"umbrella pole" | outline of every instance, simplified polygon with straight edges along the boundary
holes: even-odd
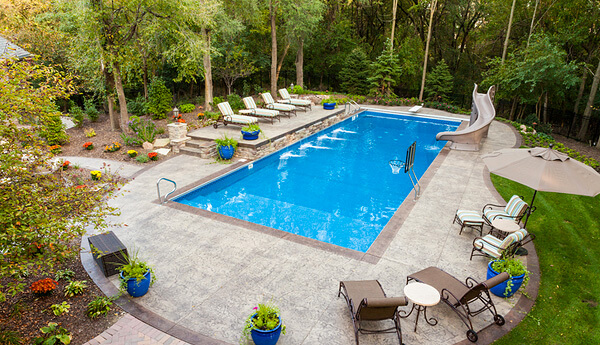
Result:
[[[530,216],[534,201],[536,196],[537,190],[534,190],[534,192],[532,200],[527,210],[527,215],[524,223],[523,228],[527,228],[526,227],[529,217]]]

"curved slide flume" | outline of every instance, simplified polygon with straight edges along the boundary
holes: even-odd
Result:
[[[494,118],[496,113],[492,100],[496,89],[492,85],[486,93],[477,93],[478,86],[476,83],[473,92],[473,103],[469,127],[453,132],[441,132],[436,135],[436,140],[446,140],[451,142],[450,149],[469,151],[479,151],[482,139],[487,137],[489,127]]]

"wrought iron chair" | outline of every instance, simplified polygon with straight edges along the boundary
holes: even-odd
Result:
[[[508,235],[504,239],[500,239],[491,234],[489,234],[483,237],[476,237],[473,241],[473,246],[470,258],[471,261],[473,256],[486,256],[497,259],[504,255],[513,256],[519,248],[532,241],[535,239],[535,235],[528,233],[525,229],[521,229]]]

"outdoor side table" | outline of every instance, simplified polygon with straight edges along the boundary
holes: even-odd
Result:
[[[509,234],[517,231],[521,229],[521,226],[513,220],[509,219],[499,218],[500,219],[496,219],[492,220],[492,229],[496,229],[500,231],[504,237]]]
[[[105,276],[110,276],[119,272],[117,268],[126,263],[127,249],[111,230],[109,232],[93,236],[87,238],[90,245],[91,253],[94,259],[101,269]]]
[[[413,304],[411,310],[405,315],[400,318],[406,318],[412,314],[413,310],[417,310],[414,330],[416,333],[420,313],[423,312],[424,319],[429,325],[434,326],[438,323],[437,319],[433,318],[428,318],[426,313],[427,307],[437,305],[440,301],[440,292],[432,286],[419,282],[415,282],[409,284],[404,287],[404,294]]]

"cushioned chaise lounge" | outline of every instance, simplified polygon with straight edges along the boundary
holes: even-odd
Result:
[[[353,322],[356,344],[359,345],[359,340],[358,333],[368,334],[381,333],[397,333],[400,344],[402,344],[402,337],[398,307],[407,305],[408,301],[406,297],[387,297],[380,284],[377,280],[366,280],[364,281],[341,281],[339,287],[338,296],[343,295],[347,303],[351,316]],[[360,323],[363,321],[379,321],[382,320],[392,320],[394,323],[394,327],[373,330],[363,328]]]
[[[487,256],[491,258],[498,259],[504,255],[513,256],[519,248],[531,241],[536,237],[532,234],[530,234],[524,229],[520,229],[506,236],[504,239],[500,239],[491,234],[489,234],[483,237],[478,237],[473,240],[473,246],[470,258],[470,261],[473,256]]]
[[[505,322],[504,318],[498,314],[494,304],[489,293],[489,289],[505,281],[509,278],[509,274],[504,272],[481,283],[470,277],[466,278],[465,284],[453,276],[438,268],[434,267],[429,267],[407,277],[407,283],[412,280],[418,281],[432,286],[440,292],[441,298],[460,318],[463,323],[469,328],[466,334],[468,339],[473,342],[477,342],[478,336],[473,328],[471,317],[475,316],[488,310],[493,314],[494,322],[501,327]]]
[[[278,90],[282,99],[277,102],[289,104],[301,107],[302,109],[306,111],[307,107],[310,111],[312,105],[311,101],[307,100],[297,99],[292,98],[287,90],[287,89],[283,88],[283,89]]]
[[[246,114],[261,118],[265,118],[270,119],[272,124],[274,123],[274,118],[280,121],[279,112],[278,110],[274,110],[258,108],[252,97],[246,97],[242,99],[244,103],[247,110],[240,110],[239,113],[242,114]]]
[[[485,204],[482,211],[484,220],[491,226],[494,219],[511,219],[515,221],[515,222],[519,222],[526,213],[529,206],[522,198],[516,195],[513,195],[506,205]]]
[[[234,124],[244,126],[254,123],[258,122],[257,118],[249,116],[243,115],[238,115],[234,113],[231,107],[228,102],[222,102],[217,105],[222,115],[214,124],[214,128],[217,128],[219,122],[222,122],[225,126],[229,124]]]
[[[296,115],[296,108],[294,105],[288,104],[276,103],[272,96],[269,92],[266,92],[261,94],[262,99],[265,103],[265,108],[270,109],[277,110],[289,116],[294,115]]]

